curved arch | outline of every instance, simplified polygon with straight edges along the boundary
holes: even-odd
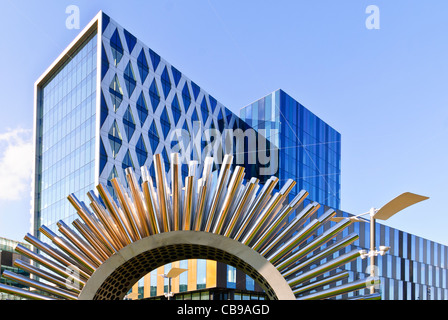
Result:
[[[83,300],[122,299],[136,281],[155,268],[177,260],[201,258],[219,261],[239,268],[254,279],[266,293],[269,299],[290,300],[295,300],[295,296],[287,282],[277,269],[265,258],[249,247],[237,241],[218,234],[198,231],[174,231],[158,234],[144,238],[125,247],[105,261],[90,277],[80,294],[79,299]]]

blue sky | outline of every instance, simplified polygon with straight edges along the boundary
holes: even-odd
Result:
[[[446,207],[448,172],[446,165],[448,161],[447,141],[448,135],[448,38],[448,1],[378,0],[254,1],[219,1],[209,0],[187,1],[35,1],[1,0],[0,5],[0,37],[3,44],[0,53],[2,98],[0,102],[0,236],[20,240],[29,231],[31,179],[31,144],[33,121],[33,83],[80,31],[66,28],[66,7],[72,4],[79,6],[81,30],[100,9],[106,13],[237,114],[240,108],[280,87],[342,134],[342,172],[341,209],[356,214],[366,212],[372,207],[378,208],[402,192],[408,191],[431,197],[399,213],[384,224],[448,245]],[[379,8],[380,30],[370,30],[365,27],[367,5],[375,5]]]

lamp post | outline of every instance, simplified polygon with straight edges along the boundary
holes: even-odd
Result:
[[[369,253],[364,250],[361,251],[361,258],[370,257],[370,275],[373,280],[374,275],[375,258],[378,254],[383,255],[389,250],[389,247],[383,246],[379,246],[379,250],[375,250],[376,237],[375,239],[376,227],[376,220],[386,220],[388,219],[400,211],[412,205],[424,200],[429,199],[429,197],[423,196],[408,192],[405,192],[394,198],[379,209],[371,208],[370,211],[356,216],[348,218],[355,222],[363,222],[370,223],[370,249]],[[330,220],[337,222],[347,218],[344,217],[334,217]],[[369,214],[371,220],[366,220],[359,217]],[[375,293],[375,287],[371,285],[370,290],[371,294]]]
[[[168,292],[163,294],[167,297],[168,300],[175,294],[171,292],[171,281],[172,279],[177,277],[182,273],[188,270],[189,269],[177,268],[171,268],[169,272],[167,274],[159,275],[161,276],[168,279]]]

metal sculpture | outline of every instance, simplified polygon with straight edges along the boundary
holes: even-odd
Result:
[[[222,239],[227,238],[248,250],[266,265],[275,269],[286,284],[291,293],[290,297],[300,300],[313,299],[325,299],[368,287],[376,283],[378,279],[364,279],[322,289],[322,287],[348,279],[348,272],[341,272],[328,276],[328,272],[360,257],[360,250],[353,250],[333,259],[333,253],[342,250],[358,239],[358,234],[351,234],[337,241],[332,240],[353,222],[350,218],[343,219],[318,236],[315,232],[337,214],[333,209],[329,209],[319,217],[307,222],[320,206],[316,201],[306,206],[292,219],[288,218],[303,202],[309,193],[303,190],[297,194],[291,202],[287,203],[288,195],[296,183],[290,179],[278,192],[273,193],[279,178],[271,176],[262,187],[255,177],[244,183],[244,167],[236,166],[232,172],[233,155],[225,155],[219,172],[212,172],[214,158],[206,157],[202,168],[194,161],[189,162],[189,173],[183,185],[181,177],[179,154],[173,153],[170,160],[170,180],[165,173],[164,163],[159,153],[154,155],[155,185],[146,167],[141,168],[142,184],[138,184],[135,174],[130,167],[125,170],[128,189],[124,188],[117,178],[111,180],[116,199],[111,194],[107,188],[101,184],[97,185],[98,196],[91,190],[87,195],[90,201],[90,208],[72,194],[67,197],[80,216],[72,222],[75,231],[62,221],[57,222],[60,236],[43,226],[39,229],[55,246],[50,245],[29,234],[24,237],[39,253],[18,245],[15,250],[35,263],[32,264],[16,259],[15,266],[33,275],[33,279],[7,271],[2,272],[4,277],[20,283],[35,290],[28,290],[0,284],[1,291],[31,299],[77,299],[86,295],[86,287],[92,288],[88,279],[100,278],[98,269],[131,246],[143,239],[172,238],[192,236],[207,233]],[[379,295],[375,294],[355,298],[360,299],[378,299]],[[259,266],[251,266],[250,260],[243,263],[256,273]],[[274,289],[268,296],[273,299],[279,298]],[[129,289],[133,283],[127,283],[127,288],[121,288],[122,293]],[[216,249],[219,257],[225,247]],[[129,259],[125,266],[129,267],[133,260]],[[198,248],[207,247],[198,242]],[[271,288],[267,282],[263,288]],[[108,298],[96,295],[92,298]],[[229,258],[225,262],[236,261]],[[184,241],[177,238],[177,243]],[[310,265],[318,265],[310,269]],[[238,261],[245,260],[237,257]]]

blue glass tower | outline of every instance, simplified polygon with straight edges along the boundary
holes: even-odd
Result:
[[[276,175],[279,179],[279,188],[290,178],[297,182],[292,193],[296,193],[303,189],[307,190],[310,194],[309,198],[321,204],[340,209],[340,182],[341,170],[340,166],[341,152],[341,135],[334,129],[282,90],[278,90],[241,109],[240,116],[244,121],[266,137],[279,151],[279,163]]]

